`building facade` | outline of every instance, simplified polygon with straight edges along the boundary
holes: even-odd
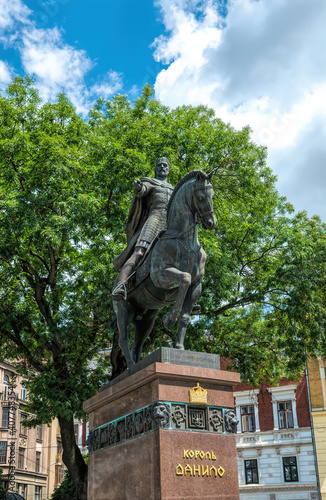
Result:
[[[308,379],[309,383],[311,407],[311,412],[313,423],[313,429],[316,453],[320,492],[322,500],[326,500],[326,358],[319,357],[317,358],[311,358],[307,364]]]
[[[8,362],[0,362],[0,467],[3,471],[2,480],[7,482],[10,469],[10,462],[15,465],[14,480],[14,490],[26,500],[41,500],[49,498],[54,488],[59,485],[62,479],[61,446],[61,439],[58,435],[58,426],[55,421],[51,426],[43,425],[33,428],[24,427],[24,422],[29,416],[26,410],[26,406],[28,395],[21,377],[16,374],[13,365]],[[11,382],[15,378],[13,393],[11,387]],[[16,429],[11,436],[11,428]],[[13,401],[12,410],[9,404]]]
[[[255,389],[246,384],[242,384],[234,388],[234,393],[236,413],[239,423],[237,429],[237,442],[240,500],[318,500],[318,494],[315,461],[311,430],[307,386],[305,375],[299,382],[292,382],[282,379],[278,387],[272,387],[262,386]]]

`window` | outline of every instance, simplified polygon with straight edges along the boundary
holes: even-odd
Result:
[[[57,441],[57,455],[60,456],[62,455],[62,443],[59,441]]]
[[[296,400],[295,395],[297,388],[297,383],[295,384],[268,388],[268,390],[271,394],[271,398],[273,407],[273,412],[274,430],[284,429],[289,428],[298,428],[298,424],[296,406]]]
[[[7,442],[3,441],[5,442],[0,442],[0,464],[2,464],[6,463],[7,451]]]
[[[291,401],[287,401],[283,402],[278,402],[278,415],[279,427],[280,429],[285,428],[293,428],[293,420],[292,405]]]
[[[9,424],[9,409],[8,407],[4,407],[2,413],[2,427],[7,428],[8,428]]]
[[[63,467],[62,465],[56,465],[55,470],[55,483],[57,484],[61,484],[63,480],[63,476],[64,472]]]
[[[78,436],[79,426],[78,424],[74,424],[74,431],[76,443],[78,444]]]
[[[42,430],[42,426],[37,426],[36,430],[37,436],[36,436],[38,440],[42,440],[43,438]]]
[[[27,486],[26,484],[16,483],[16,493],[21,494],[25,499],[25,494],[27,498]]]
[[[249,390],[241,391],[233,393],[235,399],[236,413],[237,419],[239,420],[239,424],[237,427],[237,433],[244,432],[260,432],[259,419],[258,405],[258,401],[259,393],[260,389],[251,389]]]
[[[26,399],[26,389],[24,385],[22,385],[21,388],[21,400],[25,401]]]
[[[24,425],[24,421],[27,419],[27,415],[22,413],[21,412],[20,419],[20,434],[21,434],[27,435],[27,429]]]
[[[6,400],[8,399],[8,387],[9,379],[7,375],[4,375],[3,384],[4,384],[4,388],[3,399]]]
[[[42,488],[39,486],[35,486],[35,493],[34,500],[40,500],[41,498],[41,492]]]
[[[254,484],[254,483],[258,484],[258,470],[257,461],[256,459],[254,460],[245,460],[245,470],[246,484]]]
[[[296,457],[283,457],[283,461],[284,477],[285,482],[296,482],[298,481],[298,477],[297,462]]]
[[[41,464],[41,452],[36,451],[36,459],[35,470],[36,472],[40,472]]]
[[[23,448],[19,448],[18,459],[18,468],[20,469],[24,469],[25,463],[25,449]]]
[[[57,452],[56,461],[58,462],[62,462],[62,451],[63,453],[62,445],[60,441],[57,441]]]
[[[241,422],[242,432],[254,432],[255,430],[255,425],[254,406],[252,405],[248,406],[242,406],[241,409]]]

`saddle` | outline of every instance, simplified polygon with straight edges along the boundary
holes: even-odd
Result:
[[[165,233],[162,230],[154,239],[148,248],[143,258],[138,266],[134,272],[128,280],[126,284],[127,293],[131,291],[135,288],[141,283],[148,277],[150,273],[151,257],[151,252],[158,240],[161,235]]]
[[[164,235],[165,231],[161,231],[154,239],[148,248],[141,262],[125,284],[127,293],[128,294],[134,290],[137,286],[145,281],[149,277],[150,273],[151,259],[152,251],[158,240]],[[177,289],[165,290],[161,289],[160,292],[151,281],[150,279],[145,285],[145,291],[147,295],[151,296],[153,299],[166,304],[174,302]],[[201,314],[201,307],[195,302],[191,312],[191,316]]]

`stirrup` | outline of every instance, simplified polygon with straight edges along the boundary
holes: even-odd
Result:
[[[112,298],[117,301],[122,300],[127,300],[127,289],[125,283],[121,282],[116,286],[112,292]]]

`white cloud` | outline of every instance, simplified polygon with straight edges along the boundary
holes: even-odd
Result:
[[[267,146],[270,151],[270,164],[277,173],[290,167],[283,165],[281,170],[276,162],[287,151],[294,151],[298,144],[299,137],[310,137],[309,131],[320,118],[326,116],[326,85],[324,57],[326,46],[326,32],[323,27],[326,14],[326,1],[319,0],[230,0],[228,13],[225,19],[218,14],[218,3],[208,0],[198,3],[179,0],[160,0],[164,23],[170,35],[158,37],[154,43],[156,60],[169,66],[158,74],[155,84],[155,94],[163,103],[173,107],[182,104],[206,104],[215,109],[218,116],[235,127],[240,128],[249,124],[253,130],[253,140]],[[305,196],[301,196],[300,189],[305,190],[305,178],[303,165],[294,172],[298,177],[296,191],[287,191],[288,185],[283,183],[280,176],[279,188],[298,208],[304,208]],[[320,180],[316,177],[312,180],[318,189]],[[324,210],[316,201],[315,211]]]
[[[286,193],[287,197],[294,205],[296,210],[306,209],[310,216],[316,213],[324,220],[326,220],[326,206],[325,202],[326,182],[326,170],[325,166],[326,150],[326,127],[325,116],[319,115],[313,120],[297,135],[295,145],[281,149],[272,149],[269,153],[269,162],[274,165],[279,179],[279,184]]]
[[[32,76],[43,100],[50,101],[55,101],[58,93],[65,92],[80,114],[86,115],[97,97],[107,98],[122,87],[122,75],[110,70],[105,76],[99,77],[97,83],[89,87],[85,82],[85,77],[95,64],[89,57],[85,50],[80,50],[64,42],[64,33],[57,28],[43,29],[37,28],[35,22],[30,20],[31,11],[19,0],[0,0],[0,40],[4,45],[13,47],[19,51],[23,68],[28,75]],[[7,82],[9,68],[4,61],[0,67],[0,83],[3,75],[3,80]]]
[[[84,80],[86,73],[92,68],[93,64],[87,55],[85,51],[76,49],[63,41],[62,34],[57,28],[49,29],[38,29],[34,27],[23,30],[21,40],[19,47],[23,66],[26,73],[34,77],[40,92],[41,97],[45,100],[54,101],[59,92],[65,92],[80,113],[87,113],[89,108],[88,93]]]
[[[0,34],[7,30],[12,30],[20,23],[26,23],[31,12],[29,8],[20,0],[0,0]]]
[[[121,74],[111,70],[107,74],[104,78],[102,78],[100,82],[91,86],[90,90],[92,94],[96,95],[97,97],[101,97],[107,99],[122,88],[122,76]]]
[[[4,62],[5,61],[0,60],[0,90],[3,90],[3,87],[8,86],[6,85],[10,82],[12,74],[12,71],[8,63]]]

